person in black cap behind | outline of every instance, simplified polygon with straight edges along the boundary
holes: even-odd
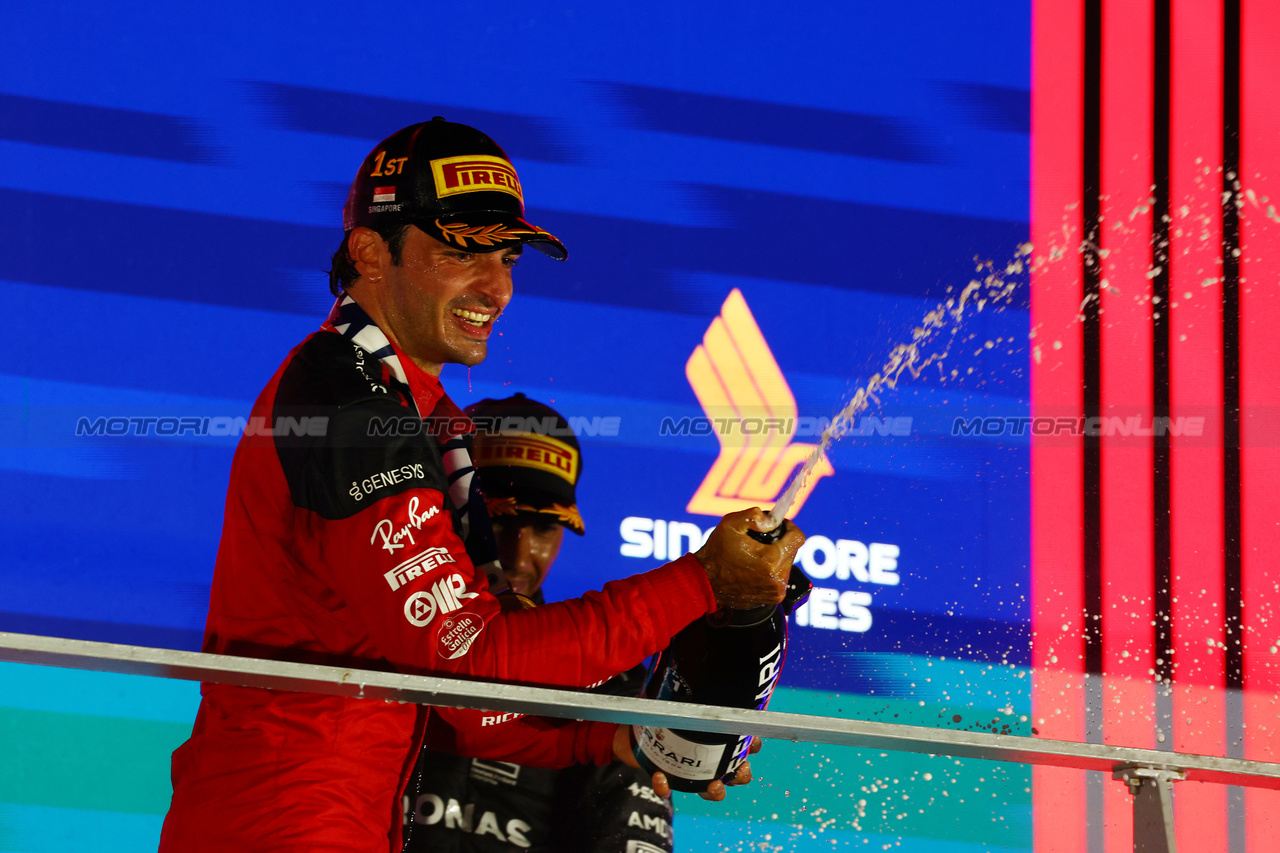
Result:
[[[497,543],[500,561],[511,589],[542,604],[540,586],[557,554],[566,528],[581,536],[586,531],[577,508],[575,488],[581,473],[581,451],[576,437],[563,417],[549,407],[518,394],[503,400],[483,400],[465,410],[477,427],[472,454]]]
[[[501,851],[580,851],[584,853],[655,853],[673,850],[671,801],[654,793],[645,771],[617,762],[603,767],[579,766],[548,770],[424,750],[405,795],[405,850],[409,853],[497,853]],[[566,528],[581,536],[586,531],[577,507],[575,487],[582,473],[581,449],[570,427],[560,413],[519,393],[503,400],[484,399],[465,410],[476,426],[473,460],[489,512],[502,568],[512,590],[535,604],[543,604],[541,586],[557,556]],[[596,688],[597,692],[636,697],[643,686],[645,667],[638,666]]]

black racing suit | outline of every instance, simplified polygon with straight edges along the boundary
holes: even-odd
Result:
[[[671,801],[653,793],[647,773],[617,762],[604,766],[573,766],[563,769],[532,768],[509,763],[468,758],[424,750],[404,798],[406,850],[410,853],[493,853],[515,851],[596,853],[669,853],[673,850]],[[600,686],[594,692],[638,696],[646,670],[640,665]]]

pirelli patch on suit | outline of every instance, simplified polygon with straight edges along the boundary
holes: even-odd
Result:
[[[485,155],[463,155],[432,160],[430,164],[435,182],[437,197],[441,198],[462,193],[485,191],[495,191],[508,193],[523,202],[521,185],[513,166],[502,158]]]
[[[397,590],[417,578],[422,577],[438,567],[455,561],[445,547],[428,547],[422,552],[404,561],[385,573],[384,577],[393,591]]]

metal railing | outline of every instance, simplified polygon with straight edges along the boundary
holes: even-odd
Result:
[[[0,661],[362,698],[616,723],[641,724],[729,734],[751,733],[766,738],[1108,772],[1126,784],[1134,797],[1134,850],[1140,853],[1174,853],[1170,789],[1173,781],[1188,780],[1280,790],[1280,764],[1203,755],[788,713],[736,709],[543,688],[258,659],[0,632]]]

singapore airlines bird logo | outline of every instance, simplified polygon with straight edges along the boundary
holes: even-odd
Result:
[[[792,475],[817,445],[791,441],[798,413],[795,398],[741,292],[734,288],[686,364],[687,377],[720,443],[720,454],[686,508],[688,512],[717,516],[753,505],[769,511]],[[794,518],[820,478],[835,473],[824,453],[787,514]]]

